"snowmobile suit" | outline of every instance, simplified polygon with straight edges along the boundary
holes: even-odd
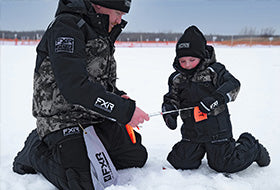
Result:
[[[13,164],[13,170],[21,174],[38,172],[43,174],[50,182],[60,189],[94,189],[92,183],[89,171],[90,167],[80,126],[86,127],[92,125],[111,158],[116,168],[121,169],[131,167],[142,167],[147,159],[147,150],[141,143],[141,135],[136,133],[137,144],[132,143],[124,127],[131,119],[135,109],[135,104],[133,100],[120,98],[125,92],[118,90],[116,86],[116,63],[114,57],[114,42],[127,22],[122,20],[121,24],[117,25],[108,34],[109,15],[97,14],[89,1],[79,0],[60,0],[54,21],[50,24],[37,48],[37,56],[34,77],[33,114],[37,121],[37,131],[32,131],[28,138],[22,151],[18,153]],[[70,130],[70,135],[64,133]]]
[[[39,172],[43,174],[44,177],[59,189],[70,190],[76,190],[85,189],[90,190],[94,189],[92,185],[92,181],[89,169],[90,165],[85,146],[84,140],[82,136],[82,130],[73,130],[73,128],[66,128],[63,130],[59,130],[48,135],[42,140],[40,140],[36,130],[33,130],[28,137],[25,143],[23,150],[19,152],[13,164],[13,170],[18,173],[22,174]],[[117,123],[110,121],[105,121],[94,126],[96,133],[106,149],[116,169],[123,169],[133,167],[143,167],[147,159],[147,153],[145,148],[141,143],[141,137],[139,133],[135,132],[136,138],[136,144],[133,144],[125,130],[125,128],[119,127]],[[65,130],[74,132],[65,136]]]
[[[225,102],[234,101],[239,91],[240,85],[239,81],[232,76],[225,68],[225,66],[220,63],[216,62],[214,50],[211,46],[207,46],[209,57],[200,63],[196,68],[195,72],[191,73],[187,70],[182,68],[179,64],[178,59],[175,59],[173,66],[177,72],[172,73],[169,79],[169,92],[165,95],[163,104],[174,104],[178,109],[197,106],[202,98],[210,96],[214,93],[217,93],[224,98]],[[195,122],[193,110],[188,111],[184,111],[180,114],[183,124],[181,128],[182,138],[195,142],[206,142],[217,141],[225,139],[230,139],[232,136],[232,129],[228,109],[226,104],[223,104],[208,114],[208,119],[200,122]]]
[[[241,135],[237,142],[232,138],[232,129],[229,112],[226,103],[235,100],[240,88],[240,82],[227,71],[223,64],[216,62],[214,48],[211,46],[206,46],[206,58],[199,63],[197,67],[191,70],[186,70],[181,67],[176,57],[173,65],[176,71],[169,76],[169,92],[164,95],[164,100],[163,104],[171,104],[178,108],[196,107],[203,98],[215,95],[222,103],[207,115],[207,119],[195,122],[193,110],[182,111],[180,114],[183,123],[181,127],[182,140],[173,146],[172,150],[169,154],[167,160],[177,169],[194,169],[199,167],[204,156],[207,152],[208,163],[211,168],[217,171],[230,173],[239,171],[246,168],[257,159],[259,151],[259,142],[250,134],[245,133]]]

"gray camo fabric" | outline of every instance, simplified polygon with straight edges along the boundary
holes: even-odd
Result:
[[[96,112],[85,108],[79,105],[75,105],[68,103],[58,89],[48,56],[42,63],[38,72],[34,74],[34,83],[33,106],[33,114],[37,120],[37,130],[40,137],[44,137],[48,133],[67,127],[76,126],[80,123],[85,124],[92,124],[104,121],[104,117]],[[109,44],[109,40],[107,38],[99,37],[95,39],[88,41],[86,45],[87,63],[87,70],[89,74],[89,80],[91,81],[100,83],[108,91],[114,93],[117,91],[116,84],[116,62],[112,53],[110,53],[112,50]]]

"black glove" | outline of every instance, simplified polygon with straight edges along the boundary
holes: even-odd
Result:
[[[199,106],[200,111],[204,113],[208,113],[215,109],[217,107],[221,105],[226,103],[225,101],[225,97],[221,94],[217,92],[214,92],[213,94],[212,92],[212,96],[206,97],[201,100],[198,106]]]
[[[199,104],[199,108],[201,112],[206,113],[208,113],[215,109],[218,105],[219,107],[219,101],[213,97],[209,96],[211,97],[206,97],[201,100]]]
[[[173,130],[177,128],[177,118],[179,114],[178,112],[171,112],[173,113],[163,114],[163,118],[168,128],[172,129]],[[163,104],[162,107],[162,112],[170,111],[172,110],[176,110],[177,108],[175,106],[168,104]]]

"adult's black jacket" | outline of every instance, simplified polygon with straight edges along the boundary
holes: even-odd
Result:
[[[77,125],[78,123],[86,125],[101,122],[105,119],[110,119],[124,125],[130,121],[135,109],[135,102],[120,97],[125,92],[117,90],[116,83],[116,63],[114,57],[114,42],[126,24],[123,19],[121,24],[114,27],[111,33],[108,33],[109,16],[96,13],[91,5],[88,1],[78,0],[60,0],[54,21],[50,24],[37,48],[37,56],[34,80],[33,114],[37,119],[37,126],[39,134],[42,137],[51,132],[67,127]]]

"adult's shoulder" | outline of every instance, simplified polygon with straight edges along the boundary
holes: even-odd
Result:
[[[79,24],[78,26],[79,21],[83,20],[82,17],[77,14],[63,13],[65,14],[61,14],[55,17],[51,23],[49,24],[48,29],[50,29],[58,27],[58,28],[63,27],[64,29],[62,30],[66,30],[72,28],[79,28]]]

